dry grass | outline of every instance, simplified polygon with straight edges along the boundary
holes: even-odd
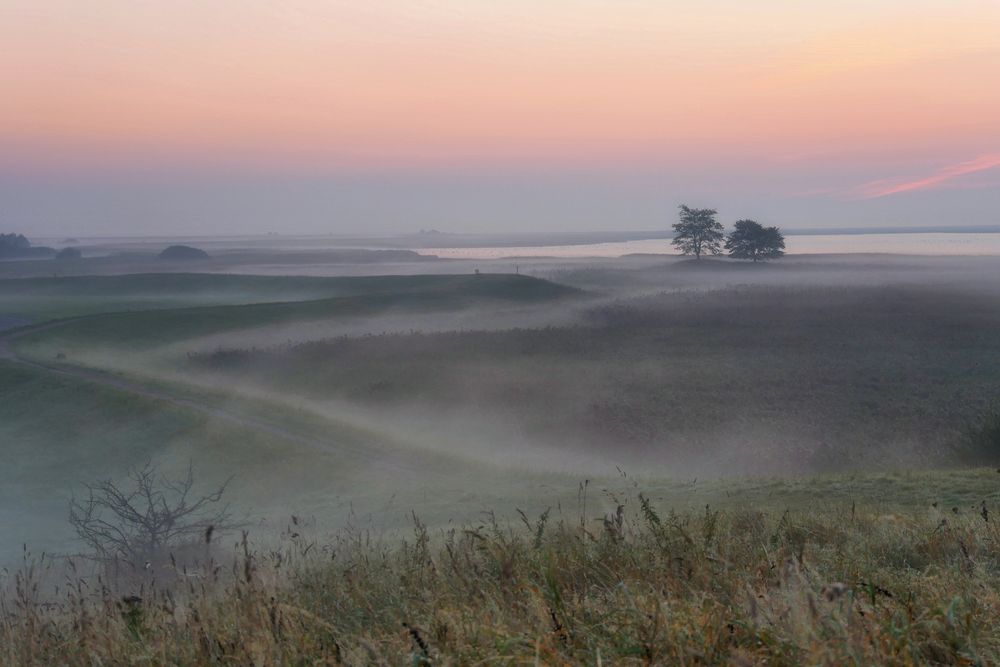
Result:
[[[601,499],[618,508],[606,517],[582,521],[551,512],[510,527],[488,518],[479,524],[440,532],[430,531],[415,518],[413,534],[381,541],[362,531],[348,531],[324,545],[311,541],[301,525],[290,525],[279,548],[255,551],[244,540],[227,567],[209,566],[196,572],[161,574],[158,588],[113,589],[108,583],[71,576],[56,588],[37,567],[20,571],[1,605],[0,664],[255,664],[641,664],[826,665],[993,664],[1000,658],[1000,602],[997,555],[1000,551],[1000,531],[989,511],[959,513],[933,508],[903,515],[851,507],[838,511],[712,511],[679,515],[654,508],[643,496],[609,497]]]

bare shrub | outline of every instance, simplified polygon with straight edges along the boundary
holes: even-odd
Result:
[[[219,504],[231,478],[206,495],[195,494],[193,466],[189,465],[186,474],[177,480],[164,476],[151,462],[141,467],[130,471],[127,484],[121,485],[109,480],[88,484],[86,499],[71,499],[69,519],[78,536],[90,549],[88,556],[107,567],[126,565],[135,571],[150,570],[175,560],[179,552],[191,557],[207,551],[215,533],[238,527],[227,504]]]

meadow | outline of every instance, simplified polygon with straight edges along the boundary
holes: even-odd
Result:
[[[518,451],[500,443],[521,440],[525,457],[542,448],[570,459],[585,457],[691,475],[787,473],[947,464],[953,460],[964,429],[995,402],[1000,381],[1000,312],[993,294],[921,287],[797,287],[743,286],[699,292],[671,292],[583,308],[575,324],[543,327],[349,337],[256,349],[220,349],[194,354],[187,360],[193,374],[219,375],[272,393],[398,415],[414,423],[446,417],[466,433],[497,441],[498,459]]]
[[[233,328],[265,322],[267,318],[304,319],[308,305],[286,306],[291,311],[272,314],[261,308],[275,308],[274,304],[313,301],[344,297],[385,295],[395,297],[417,293],[438,293],[454,290],[452,297],[456,302],[460,292],[472,297],[503,296],[503,288],[496,289],[494,279],[485,276],[479,283],[469,284],[469,276],[413,276],[404,281],[392,276],[347,277],[268,276],[192,273],[140,273],[136,274],[12,279],[0,280],[0,313],[35,322],[103,313],[146,312],[139,321],[151,320],[151,327],[161,327],[165,314],[147,314],[152,310],[175,310],[187,307],[257,305],[256,309],[227,309],[221,314],[235,318],[247,311],[249,316],[233,321]],[[515,298],[545,298],[545,288],[559,293],[560,287],[524,282]],[[98,332],[97,336],[114,337],[116,328],[113,320],[108,331]],[[324,304],[314,304],[314,308],[322,309]]]
[[[999,291],[974,260],[819,258],[751,269],[728,263],[627,258],[617,262],[525,263],[525,275],[481,273],[338,277],[158,273],[0,280],[0,314],[34,324],[0,334],[0,441],[7,464],[0,470],[1,662],[32,664],[497,664],[990,664],[998,659],[995,514],[1000,495],[994,450],[969,451],[969,431],[1000,395]],[[243,523],[205,548],[204,559],[138,579],[96,580],[66,519],[69,500],[97,479],[118,481],[149,461],[167,473],[193,466],[204,489],[233,477],[225,494]]]
[[[277,322],[304,322],[394,312],[444,313],[514,302],[532,303],[558,297],[576,298],[577,291],[526,278],[494,276],[455,276],[403,278],[294,279],[187,275],[143,275],[31,281],[36,312],[58,313],[57,327],[13,330],[4,344],[24,354],[0,362],[0,388],[6,399],[0,404],[0,440],[9,463],[0,472],[5,499],[0,530],[6,537],[0,558],[6,565],[23,544],[64,553],[74,547],[65,520],[67,502],[80,483],[105,476],[117,479],[145,461],[155,461],[170,469],[194,461],[207,483],[236,474],[231,494],[260,523],[267,524],[276,509],[328,514],[324,526],[335,527],[352,511],[364,516],[390,506],[398,476],[416,474],[434,480],[441,461],[428,452],[412,453],[392,435],[239,395],[236,390],[219,391],[157,375],[154,350],[188,338]],[[206,294],[248,297],[255,283],[267,284],[258,298],[289,297],[289,290],[321,289],[341,295],[323,299],[206,307],[170,308],[177,299],[192,300]],[[135,362],[124,374],[119,368],[79,364],[94,347],[114,359]],[[124,312],[120,306],[138,295],[163,295],[159,310]],[[434,506],[443,517],[454,494],[461,494],[463,467],[450,464],[457,474]],[[108,314],[72,317],[74,308],[85,313],[108,309]],[[6,293],[24,295],[8,286]]]

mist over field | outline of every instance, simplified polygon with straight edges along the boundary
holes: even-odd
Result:
[[[552,655],[588,652],[560,639],[564,622],[593,628],[589,600],[557,603],[585,577],[593,591],[652,587],[651,572],[678,585],[664,600],[685,601],[721,585],[734,602],[715,618],[684,611],[673,633],[703,633],[733,617],[748,625],[730,641],[753,646],[765,626],[805,646],[779,610],[821,604],[816,616],[845,629],[862,612],[882,619],[852,642],[883,636],[898,621],[900,608],[860,606],[866,591],[909,592],[934,607],[958,584],[992,578],[1000,423],[1000,256],[784,253],[781,231],[746,220],[727,233],[711,210],[680,208],[708,236],[688,238],[681,223],[672,243],[688,254],[604,255],[608,237],[543,237],[525,254],[525,236],[494,236],[432,253],[408,236],[354,248],[356,240],[198,239],[67,241],[72,256],[7,235],[8,246],[33,255],[0,261],[0,438],[7,463],[0,471],[0,553],[5,631],[21,663],[33,649],[61,656],[58,645],[24,630],[25,609],[45,615],[68,637],[81,614],[104,605],[112,651],[130,656],[137,640],[198,662],[244,650],[204,644],[192,654],[173,632],[194,632],[192,609],[220,624],[240,617],[253,628],[260,608],[292,625],[241,631],[265,639],[281,657],[327,655],[320,638],[333,627],[354,665],[377,661],[372,655],[493,655],[473,636],[448,639],[455,622],[440,610],[457,605],[481,629],[486,608],[504,609],[513,634],[527,637],[539,612],[553,628],[540,635]],[[606,651],[642,631],[648,612],[636,612],[619,627],[591,631]],[[939,625],[909,631],[923,651],[935,651]],[[740,600],[746,586],[758,586],[767,616]],[[364,648],[372,617],[385,634],[380,648]],[[945,587],[920,585],[930,571],[948,572]],[[525,582],[518,605],[506,606],[512,580]],[[843,656],[843,643],[830,638],[816,651]],[[490,593],[458,593],[486,575]],[[614,604],[645,606],[661,592]],[[568,561],[562,579],[553,579],[552,562]],[[410,624],[409,639],[392,638],[401,623]],[[988,612],[969,612],[986,629]],[[522,255],[489,254],[508,246]],[[779,573],[756,584],[760,570]],[[785,598],[789,585],[806,597]]]
[[[778,2],[643,0],[319,0],[179,2],[0,0],[0,667],[124,665],[548,665],[889,666],[1000,664],[1000,89],[1000,5],[995,0]]]
[[[328,576],[324,553],[348,569],[377,556],[397,564],[381,574],[367,568],[358,594],[393,618],[399,606],[382,589],[397,576],[406,591],[412,531],[420,549],[445,549],[415,561],[434,569],[464,553],[447,586],[464,585],[465,569],[519,567],[530,580],[539,559],[600,558],[612,570],[635,558],[677,557],[713,564],[725,548],[738,571],[725,585],[741,587],[757,535],[799,565],[781,575],[782,585],[826,588],[825,578],[853,578],[874,549],[904,549],[903,554],[878,566],[891,591],[910,586],[927,568],[944,567],[960,579],[994,547],[992,510],[997,500],[997,400],[1000,378],[1000,257],[773,253],[765,262],[734,257],[661,255],[593,256],[584,244],[574,256],[477,258],[474,247],[452,259],[411,251],[297,247],[281,239],[246,250],[243,240],[206,244],[135,240],[69,259],[13,259],[1,263],[0,298],[0,435],[7,463],[0,472],[3,585],[24,606],[25,576],[37,582],[33,600],[49,605],[65,577],[104,581],[124,601],[124,633],[159,595],[173,596],[192,578],[209,586],[195,604],[228,604],[242,596],[285,596],[308,609],[344,604],[344,593],[311,599],[297,577]],[[798,549],[826,549],[828,539],[857,555],[844,563],[817,555],[812,575]],[[526,549],[518,566],[477,561],[506,549]],[[839,538],[821,537],[847,513],[857,525]],[[616,575],[644,587],[650,564]],[[932,537],[954,523],[962,537]],[[171,627],[160,618],[143,633]]]
[[[26,541],[42,549],[71,552],[74,543],[64,519],[66,501],[87,482],[151,461],[175,470],[190,463],[209,480],[234,477],[228,496],[268,532],[291,514],[312,516],[321,530],[336,530],[351,511],[378,531],[398,529],[415,510],[436,521],[463,521],[501,498],[519,506],[556,503],[582,479],[627,473],[650,480],[737,479],[760,476],[914,470],[961,465],[967,427],[990,409],[1000,375],[996,330],[1000,322],[1000,260],[989,257],[790,256],[769,264],[647,256],[613,259],[519,259],[516,274],[502,272],[510,260],[422,261],[405,265],[413,274],[379,277],[297,277],[295,259],[276,251],[272,265],[288,260],[286,278],[226,273],[226,261],[238,271],[242,256],[215,251],[215,273],[134,273],[137,261],[157,270],[157,261],[134,254],[94,262],[99,275],[75,278],[33,277],[32,262],[20,262],[26,278],[11,277],[0,286],[0,310],[11,323],[3,343],[7,447],[44,454],[15,462],[4,474],[7,559]]]

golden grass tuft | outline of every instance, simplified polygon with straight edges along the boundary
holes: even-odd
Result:
[[[985,513],[938,514],[932,509],[886,519],[884,512],[854,508],[810,512],[742,510],[678,514],[663,511],[639,495],[605,517],[587,520],[523,516],[525,526],[504,525],[491,518],[466,528],[432,532],[415,518],[412,536],[380,540],[362,532],[347,532],[322,545],[289,531],[280,549],[255,551],[245,540],[237,546],[229,566],[206,565],[203,572],[175,573],[154,585],[126,591],[95,579],[72,575],[55,586],[35,562],[18,571],[0,604],[0,663],[15,665],[169,664],[214,665],[518,664],[833,665],[995,664],[1000,658],[1000,530]]]

